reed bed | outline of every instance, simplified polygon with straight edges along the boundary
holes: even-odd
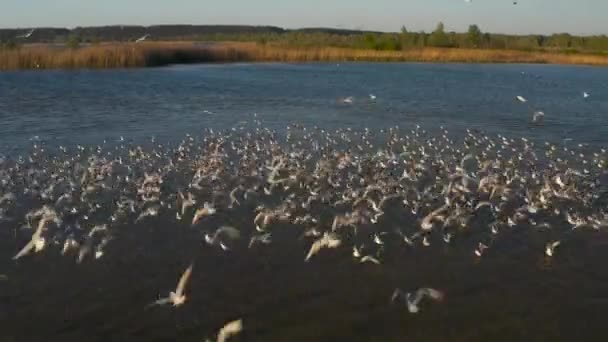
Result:
[[[596,54],[570,54],[555,52],[544,52],[504,50],[425,48],[398,51],[384,51],[321,47],[306,48],[250,43],[222,43],[202,44],[183,42],[149,42],[140,44],[129,43],[103,44],[72,49],[64,47],[48,45],[29,46],[10,50],[6,49],[0,50],[0,70],[43,69],[108,68],[152,67],[173,64],[202,63],[257,62],[329,62],[352,61],[387,62],[439,62],[486,63],[539,63],[562,64],[608,65],[608,56]]]

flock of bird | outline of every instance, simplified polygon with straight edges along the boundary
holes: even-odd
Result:
[[[525,229],[548,232],[545,248],[538,253],[549,259],[579,231],[604,232],[608,226],[608,211],[603,203],[608,195],[606,180],[607,151],[582,144],[568,147],[470,130],[456,139],[442,126],[436,135],[416,126],[410,130],[394,127],[381,131],[342,129],[332,131],[292,124],[282,134],[264,127],[255,120],[222,132],[207,129],[201,137],[188,136],[176,146],[163,145],[153,140],[143,147],[121,141],[91,147],[53,148],[35,143],[30,154],[12,159],[0,158],[0,222],[15,229],[15,263],[25,258],[39,258],[45,253],[58,253],[80,264],[103,258],[107,247],[130,226],[149,223],[162,218],[201,233],[201,248],[216,248],[228,253],[277,243],[276,235],[288,230],[308,242],[309,249],[301,252],[303,262],[322,262],[324,256],[338,249],[352,250],[353,262],[378,265],[392,249],[423,249],[435,244],[450,246],[474,237],[475,243],[468,257],[481,258],[491,250],[495,242],[513,231]],[[393,302],[404,303],[409,313],[418,313],[424,297],[439,302],[445,295],[435,288],[419,288],[406,292],[396,288],[391,298]],[[177,288],[166,296],[150,303],[152,307],[168,304],[178,307],[187,303],[188,281],[195,268],[191,264],[179,279]],[[211,216],[238,211],[250,223],[240,226],[226,224],[211,226]],[[239,332],[244,327],[240,320],[228,324],[218,335],[219,341]]]

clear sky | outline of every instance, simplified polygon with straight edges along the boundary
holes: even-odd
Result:
[[[331,27],[387,31],[398,31],[403,24],[410,30],[432,30],[438,21],[444,21],[447,30],[464,31],[469,24],[478,24],[483,31],[502,33],[544,33],[567,32],[578,34],[608,34],[608,0],[518,0],[518,5],[513,5],[513,0],[471,0],[470,4],[462,0],[0,0],[0,27],[38,27],[42,26],[65,27],[123,24],[143,25],[164,24],[238,24],[273,25],[287,28],[310,27]]]

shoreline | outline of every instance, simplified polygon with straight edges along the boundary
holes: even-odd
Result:
[[[228,63],[251,62],[284,62],[291,63],[314,62],[418,62],[422,63],[511,64],[546,64],[608,66],[608,55],[600,54],[532,51],[425,47],[398,51],[380,51],[376,50],[327,47],[294,47],[282,45],[228,42],[208,43],[180,42],[146,42],[141,44],[131,43],[103,43],[73,48],[57,45],[39,45],[25,46],[15,49],[0,49],[0,71],[10,71],[40,69],[105,69],[157,67],[180,64]]]

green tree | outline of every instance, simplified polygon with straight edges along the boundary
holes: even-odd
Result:
[[[449,39],[445,32],[444,24],[441,21],[437,26],[436,28],[431,34],[429,38],[429,45],[437,47],[448,47],[449,45]]]
[[[468,29],[467,36],[467,43],[472,47],[477,48],[481,46],[482,40],[483,35],[482,32],[477,25],[470,25]]]
[[[66,44],[66,46],[72,49],[76,49],[80,47],[81,41],[80,37],[79,36],[75,34],[71,34],[68,38]]]
[[[14,40],[12,39],[7,41],[3,43],[5,44],[0,44],[3,48],[11,50],[16,49],[17,49],[21,46]]]
[[[370,33],[366,33],[364,37],[365,45],[365,47],[371,49],[375,49],[376,47],[376,38],[374,34]]]

